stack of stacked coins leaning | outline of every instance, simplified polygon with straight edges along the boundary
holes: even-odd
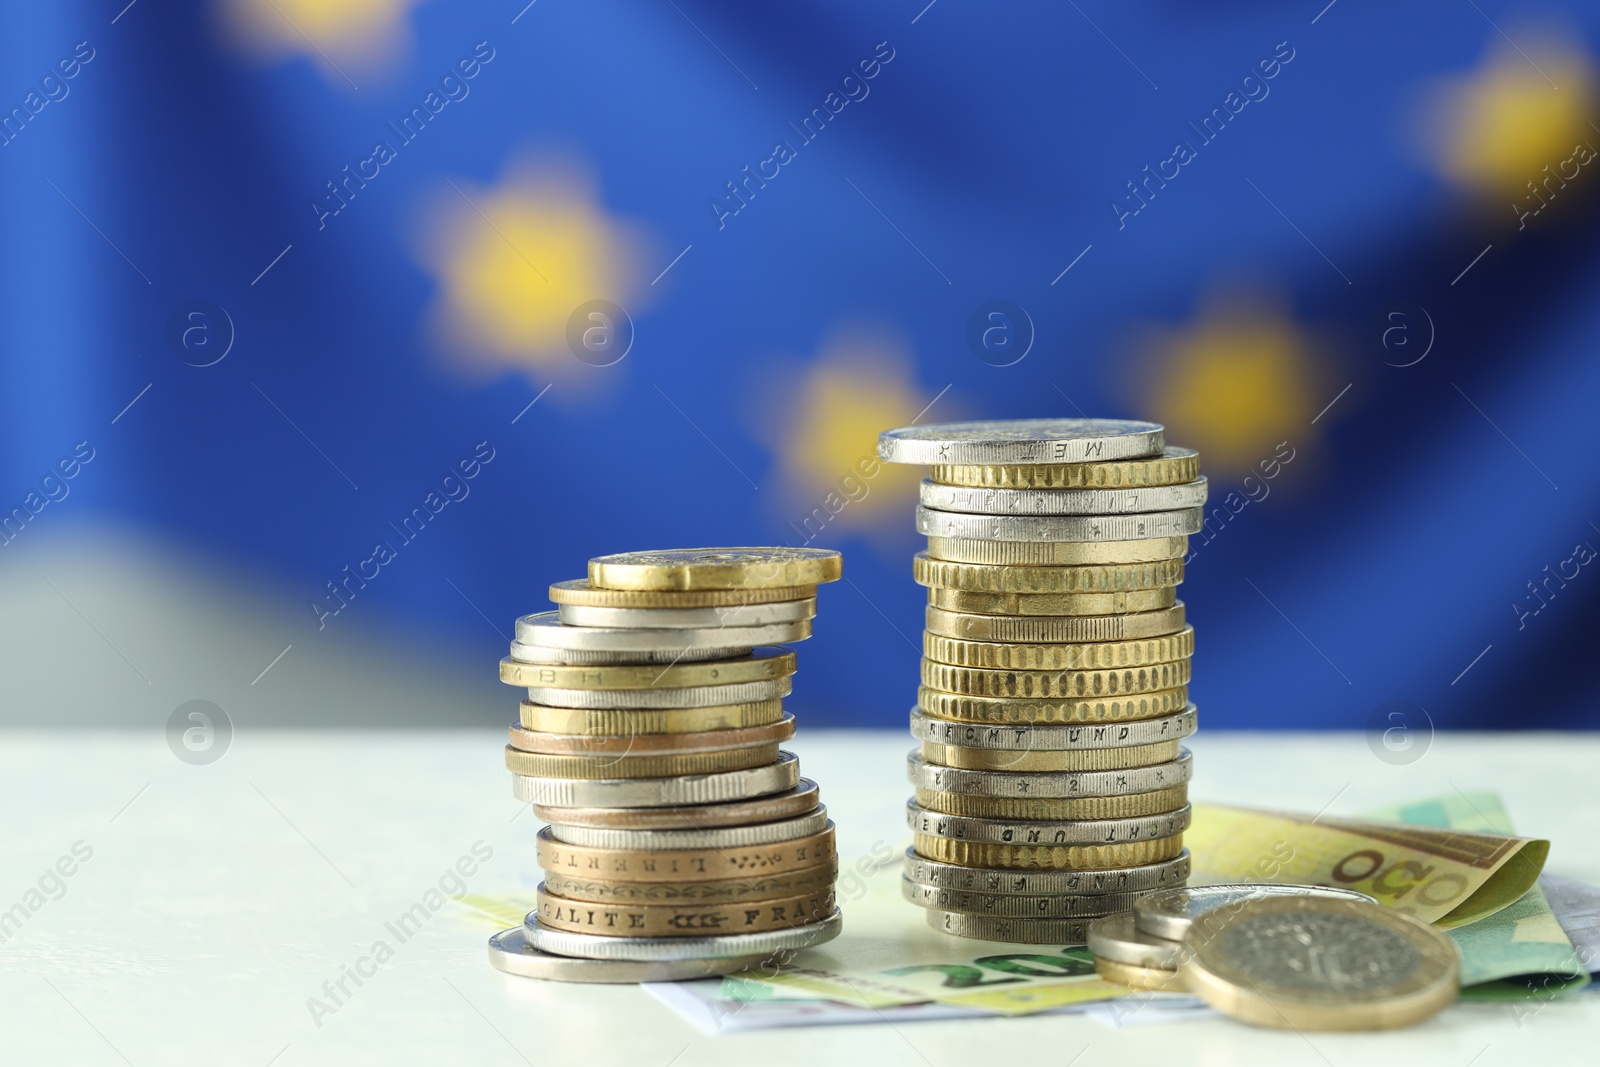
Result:
[[[1380,906],[1374,898],[1352,890],[1293,884],[1226,884],[1164,890],[1137,897],[1129,911],[1093,920],[1088,929],[1088,946],[1094,954],[1096,971],[1105,979],[1140,989],[1192,993],[1226,1014],[1255,1025],[1298,1030],[1370,1030],[1407,1025],[1431,1016],[1456,998],[1460,974],[1459,955],[1448,935],[1418,920]]]
[[[837,870],[834,831],[814,782],[800,777],[797,758],[779,746],[794,734],[794,719],[781,706],[796,668],[795,652],[774,645],[810,637],[817,585],[842,577],[838,552],[778,547],[667,550],[605,556],[590,560],[588,579],[557,583],[549,590],[558,610],[521,618],[500,678],[529,692],[504,754],[515,794],[549,824],[538,832],[537,860],[544,873],[535,910],[522,926],[497,934],[489,943],[490,961],[502,970],[533,977],[592,982],[661,981],[728,973],[837,936],[841,924],[833,893]]]
[[[1182,846],[1191,758],[1180,742],[1195,730],[1197,712],[1187,697],[1194,634],[1176,597],[1188,535],[1201,529],[1206,487],[1195,451],[1165,447],[1163,427],[1150,423],[1089,419],[1051,419],[944,424],[891,430],[880,436],[879,455],[886,461],[932,466],[915,519],[929,546],[914,561],[914,578],[929,589],[921,685],[910,728],[921,746],[910,754],[908,772],[916,793],[906,812],[914,835],[902,885],[906,898],[928,910],[929,925],[952,934],[1003,941],[1068,945],[1085,943],[1088,919],[1128,909],[1135,894],[1186,882],[1190,858]]]

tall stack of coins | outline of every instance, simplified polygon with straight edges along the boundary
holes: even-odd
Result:
[[[1162,426],[1086,418],[945,424],[890,430],[879,439],[882,460],[932,466],[915,519],[929,546],[914,561],[914,578],[929,589],[921,686],[910,724],[918,745],[907,768],[916,792],[906,811],[914,836],[902,883],[906,898],[928,910],[929,925],[952,934],[1004,941],[1067,945],[1084,943],[1089,919],[1129,909],[1135,894],[1186,882],[1190,858],[1182,846],[1191,758],[1180,742],[1195,730],[1196,713],[1187,693],[1194,636],[1176,595],[1189,535],[1201,529],[1206,491],[1195,451],[1165,447]]]
[[[538,833],[537,860],[544,873],[535,910],[522,925],[490,939],[489,958],[500,969],[533,977],[592,982],[662,981],[727,973],[836,936],[841,926],[833,892],[837,871],[834,832],[814,782],[800,777],[797,757],[779,747],[794,734],[794,718],[782,709],[797,664],[794,652],[774,645],[810,637],[817,585],[842,576],[838,552],[783,548],[672,549],[591,559],[587,578],[550,587],[557,610],[521,618],[500,678],[529,692],[505,753],[515,795],[549,823]]]

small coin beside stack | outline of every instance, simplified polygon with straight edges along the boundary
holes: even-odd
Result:
[[[910,726],[921,747],[910,754],[908,772],[917,793],[906,810],[914,836],[903,883],[906,898],[927,909],[930,925],[953,934],[1027,943],[1084,944],[1090,919],[1127,909],[1134,894],[1185,884],[1190,864],[1182,844],[1192,760],[1181,742],[1196,730],[1196,710],[1188,700],[1193,634],[1177,596],[1188,535],[1201,529],[1206,490],[1195,451],[1166,447],[1162,426],[1150,423],[1084,419],[1044,419],[932,425],[891,430],[880,436],[879,456],[886,461],[930,465],[915,520],[929,547],[914,559],[914,577],[929,590],[920,693]]]
[[[521,618],[500,678],[529,692],[505,753],[515,795],[549,823],[538,834],[537,860],[544,873],[535,909],[521,926],[490,938],[490,962],[502,970],[531,977],[584,982],[668,981],[728,973],[837,936],[841,922],[833,897],[837,866],[833,827],[813,782],[800,777],[797,757],[779,747],[794,734],[794,719],[781,707],[797,665],[794,652],[776,645],[810,637],[817,585],[842,576],[838,552],[783,548],[674,549],[591,559],[588,578],[550,587],[558,610]]]
[[[1459,985],[1459,956],[1450,938],[1429,925],[1380,906],[1374,898],[1355,891],[1319,886],[1279,884],[1229,884],[1170,889],[1138,897],[1129,911],[1096,919],[1088,927],[1088,944],[1101,977],[1139,989],[1193,993],[1226,1014],[1255,1025],[1298,1030],[1373,1030],[1409,1025],[1435,1014],[1455,998]]]

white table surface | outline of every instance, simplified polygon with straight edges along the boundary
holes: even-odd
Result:
[[[6,843],[0,861],[0,916],[80,841],[94,852],[0,946],[0,1058],[9,1063],[198,1064],[628,1064],[644,1067],[803,1062],[955,1067],[1015,1062],[1052,1067],[1145,1064],[1481,1065],[1589,1055],[1600,1030],[1600,994],[1581,993],[1520,1014],[1507,1004],[1461,1003],[1421,1027],[1381,1035],[1281,1034],[1214,1019],[1121,1029],[1073,1016],[878,1024],[703,1035],[637,988],[566,985],[518,979],[492,970],[485,960],[486,927],[463,908],[448,904],[334,1014],[314,1023],[306,1001],[385,934],[385,924],[419,901],[441,874],[481,840],[494,855],[469,881],[472,893],[527,892],[537,878],[532,840],[538,823],[509,796],[497,730],[440,732],[274,732],[238,734],[222,760],[201,768],[178,762],[157,733],[6,731],[0,746],[0,801]],[[1345,813],[1474,786],[1499,789],[1519,830],[1553,841],[1549,869],[1600,884],[1600,800],[1592,787],[1600,737],[1561,735],[1439,735],[1421,760],[1399,768],[1375,759],[1361,734],[1202,734],[1195,739],[1194,799]],[[807,731],[803,722],[794,748],[834,816],[845,863],[885,841],[902,846],[906,734]],[[932,937],[909,904],[901,928],[866,931],[848,931],[834,946],[848,954],[851,937]]]

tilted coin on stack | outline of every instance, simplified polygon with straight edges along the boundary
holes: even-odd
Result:
[[[1283,898],[1335,900],[1377,905],[1375,898],[1352,890],[1308,885],[1266,883],[1258,884],[1222,884],[1164,889],[1138,897],[1126,910],[1096,919],[1088,928],[1087,945],[1094,955],[1096,971],[1105,979],[1139,989],[1180,992],[1188,989],[1183,972],[1183,960],[1215,939],[1218,919],[1230,906],[1247,901]]]
[[[928,910],[929,924],[953,934],[1027,943],[1084,944],[1092,918],[1126,911],[1137,894],[1184,884],[1190,869],[1181,836],[1188,823],[1187,786],[1193,767],[1182,741],[1196,730],[1196,711],[1187,698],[1194,636],[1177,595],[1188,535],[1201,530],[1207,489],[1195,451],[1166,446],[1162,427],[1152,423],[1091,419],[1039,419],[918,426],[886,431],[878,443],[883,461],[931,465],[915,519],[929,546],[914,558],[913,577],[928,590],[920,689],[910,728],[919,744],[907,766],[916,792],[906,812],[914,836],[904,881],[905,897]]]
[[[590,560],[588,578],[558,583],[549,590],[558,610],[519,618],[510,656],[500,662],[501,680],[528,690],[504,754],[515,794],[549,824],[538,833],[537,860],[545,875],[525,924],[490,938],[490,963],[508,973],[555,980],[622,983],[675,980],[729,973],[835,937],[842,923],[833,899],[837,867],[833,827],[813,782],[799,776],[798,759],[779,747],[794,734],[794,719],[781,707],[796,669],[795,652],[774,645],[810,637],[817,585],[842,576],[838,552],[780,547],[674,550],[613,555]]]

